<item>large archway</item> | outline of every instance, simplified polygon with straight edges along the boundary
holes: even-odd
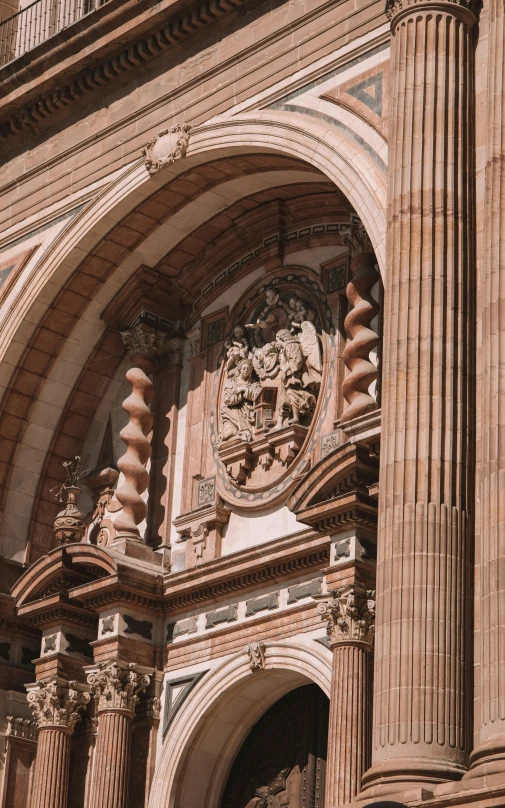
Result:
[[[219,808],[226,782],[237,754],[252,728],[271,706],[289,692],[304,685],[315,683],[329,697],[331,678],[331,653],[326,649],[307,638],[307,645],[291,642],[269,642],[266,646],[264,670],[251,671],[249,655],[245,651],[235,655],[205,674],[183,704],[171,725],[163,746],[155,774],[149,802],[150,808],[200,808],[203,804],[207,808]]]

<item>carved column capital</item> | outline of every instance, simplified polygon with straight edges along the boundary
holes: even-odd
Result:
[[[67,729],[72,732],[76,724],[80,719],[79,711],[85,708],[90,701],[90,695],[77,681],[70,681],[64,684],[55,680],[47,682],[39,682],[27,685],[28,694],[27,696],[28,704],[38,729],[59,727]]]
[[[349,248],[349,251],[351,260],[358,255],[367,254],[373,254],[374,250],[367,232],[363,224],[360,222],[351,224],[346,230],[341,232],[342,243]]]
[[[353,642],[361,642],[373,647],[375,623],[375,590],[364,591],[357,587],[346,587],[332,592],[330,597],[318,603],[317,612],[327,625],[327,633],[331,646]]]
[[[113,711],[127,711],[133,716],[136,704],[139,699],[139,693],[145,692],[150,683],[150,675],[138,671],[136,663],[130,663],[127,668],[123,668],[116,661],[109,664],[100,663],[97,669],[88,674],[87,680],[97,704],[98,713]]]
[[[171,339],[169,334],[165,331],[155,329],[143,322],[139,322],[132,327],[126,330],[120,331],[122,339],[131,357],[146,357],[153,360],[160,352],[166,343]]]
[[[393,31],[399,18],[415,12],[426,10],[426,11],[441,10],[458,17],[471,26],[476,22],[475,9],[477,5],[476,0],[387,0],[386,7],[386,14],[391,22],[391,27]]]

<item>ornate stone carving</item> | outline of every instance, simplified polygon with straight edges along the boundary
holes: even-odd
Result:
[[[356,586],[352,586],[333,591],[330,598],[320,601],[316,610],[327,625],[327,634],[331,645],[353,641],[359,641],[373,646],[375,621],[375,591],[371,590],[366,591]]]
[[[86,525],[84,517],[77,507],[78,498],[81,492],[78,482],[80,478],[80,457],[76,456],[73,460],[62,462],[68,476],[57,493],[57,501],[64,503],[64,507],[58,514],[54,523],[54,534],[59,544],[80,542],[85,535]]]
[[[367,232],[363,224],[361,222],[352,224],[345,230],[340,231],[343,244],[349,248],[349,253],[350,259],[363,254],[373,254],[374,250]]]
[[[161,715],[161,699],[156,696],[145,699],[138,704],[136,712],[136,717],[140,720],[159,720]]]
[[[429,7],[431,4],[431,0],[388,0],[386,7],[386,15],[391,22],[403,11],[413,10],[422,5]],[[449,7],[454,6],[456,11],[462,11],[471,14],[471,19],[476,19],[473,17],[477,4],[476,0],[443,0],[444,5],[447,3]]]
[[[316,406],[322,375],[322,347],[316,324],[316,315],[307,302],[289,290],[279,290],[272,287],[265,290],[263,299],[256,305],[251,322],[235,325],[224,344],[225,350],[222,366],[224,376],[219,407],[219,433],[217,441],[220,456],[230,478],[238,485],[245,485],[252,470],[268,471],[274,463],[286,466],[292,462],[303,443]]]
[[[150,683],[150,675],[137,673],[137,663],[130,663],[126,669],[122,668],[118,663],[114,662],[109,664],[100,663],[97,670],[88,674],[87,680],[97,704],[97,708],[99,712],[111,710],[125,710],[133,713],[139,698],[138,694],[144,692]]]
[[[76,681],[69,681],[67,685],[54,680],[49,682],[39,682],[27,686],[28,692],[27,698],[28,704],[38,728],[53,726],[67,727],[72,731],[79,718],[79,711],[85,708],[90,701],[90,694],[81,688]]]
[[[91,544],[95,544],[99,546],[105,546],[109,543],[112,524],[109,517],[111,513],[109,506],[113,507],[112,502],[114,494],[114,488],[120,474],[115,468],[104,468],[81,479],[91,491],[94,502],[94,508],[87,517],[86,541]],[[118,502],[114,505],[119,508]]]
[[[132,328],[120,332],[121,336],[130,356],[134,357],[138,356],[155,357],[166,343],[170,340],[170,335],[165,331],[154,329],[143,322],[139,322]]]
[[[261,670],[265,668],[265,657],[266,647],[264,641],[252,641],[246,647],[246,651],[249,657],[249,666],[252,671]]]
[[[142,149],[142,153],[147,171],[152,175],[162,168],[185,156],[188,147],[191,125],[186,123],[177,123],[169,128],[162,130]]]
[[[20,738],[24,740],[36,741],[37,737],[37,722],[26,719],[11,716],[7,716],[7,729],[6,736],[11,737]]]

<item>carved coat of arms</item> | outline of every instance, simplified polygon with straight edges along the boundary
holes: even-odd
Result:
[[[146,168],[149,173],[153,174],[165,166],[173,163],[178,159],[184,157],[186,153],[188,144],[191,125],[186,123],[178,123],[168,128],[163,130],[150,141],[142,150]]]

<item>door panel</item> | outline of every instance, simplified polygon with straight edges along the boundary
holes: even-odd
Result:
[[[323,808],[328,719],[328,699],[316,685],[307,685],[293,691],[274,704],[254,727],[246,739],[233,765],[221,804],[221,808]]]

